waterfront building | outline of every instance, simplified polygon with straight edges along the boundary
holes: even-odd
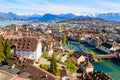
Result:
[[[98,42],[97,38],[93,38],[90,37],[86,38],[86,42],[90,45],[94,47],[97,47],[98,46]]]
[[[81,65],[80,65],[84,72],[88,73],[93,72],[94,68],[92,64],[93,63],[88,62],[90,61],[85,62],[87,61],[83,62],[82,61]]]
[[[76,63],[76,65],[80,65],[82,61],[83,63],[85,61],[85,57],[82,55],[80,54],[82,53],[75,52],[73,55],[73,57]]]
[[[110,44],[106,43],[102,43],[99,48],[101,50],[107,53],[112,53],[111,50],[113,46]]]

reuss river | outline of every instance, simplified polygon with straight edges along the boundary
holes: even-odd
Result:
[[[106,73],[111,76],[114,80],[120,80],[120,66],[117,64],[115,63],[117,62],[111,59],[103,59],[97,62],[92,62],[93,66],[94,66],[94,70],[102,71]],[[68,46],[70,50],[72,46],[73,48],[71,49],[74,49],[78,51],[83,51],[89,53],[91,51],[95,53],[95,55],[99,55],[99,54],[103,53],[103,52],[93,47],[92,47],[85,43],[80,42],[76,42],[72,41],[69,40],[67,46],[68,44]],[[74,43],[77,45],[72,44]],[[79,48],[81,49],[78,49]]]

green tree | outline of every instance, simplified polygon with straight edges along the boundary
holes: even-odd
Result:
[[[15,25],[13,24],[9,25],[5,26],[12,29],[15,28]]]
[[[92,50],[89,54],[92,56],[94,56],[94,52]]]
[[[45,64],[40,64],[40,68],[44,69],[44,70],[48,71],[49,67]]]
[[[0,39],[0,62],[3,61],[4,61],[5,57],[4,52],[3,54],[4,49],[2,39]]]
[[[60,62],[61,64],[62,60],[62,57],[60,56],[58,60],[58,62]]]
[[[81,41],[81,36],[79,36],[78,39],[78,41]]]
[[[66,65],[67,69],[71,71],[71,73],[75,73],[78,69],[76,65],[70,60],[72,59],[68,59],[66,63]]]
[[[66,34],[64,34],[62,38],[62,43],[65,44],[66,42]]]
[[[67,44],[66,49],[69,49],[68,45]]]
[[[53,52],[52,57],[50,62],[51,62],[49,71],[53,74],[56,75],[57,73],[57,67],[56,58],[56,54],[54,53]]]
[[[6,40],[4,44],[4,50],[5,60],[9,58],[11,54],[10,41],[8,40]]]
[[[14,29],[12,28],[15,28],[15,26],[16,25],[12,24],[11,23],[10,28]]]
[[[44,50],[43,55],[44,58],[48,58],[49,56],[48,52],[46,50],[45,52]]]
[[[69,57],[72,57],[75,52],[75,50],[73,50],[68,53]]]

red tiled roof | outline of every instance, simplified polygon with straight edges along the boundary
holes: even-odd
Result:
[[[32,77],[36,80],[60,80],[58,77],[48,72],[47,71],[35,66],[31,64],[27,65],[26,71],[30,73]],[[45,76],[47,75],[47,77],[46,78],[42,78]]]
[[[17,39],[16,38],[12,38],[11,39],[9,38],[11,47],[16,50],[27,50],[27,51],[35,51],[37,47],[37,44],[38,44],[39,40],[37,38],[34,37],[24,37],[23,38],[22,37]],[[12,47],[13,45],[14,47]],[[4,38],[4,37],[3,37]],[[4,39],[3,40],[4,40]]]
[[[47,38],[47,42],[54,42],[54,39],[52,38]]]
[[[14,80],[31,80],[27,78],[26,78],[18,77]]]

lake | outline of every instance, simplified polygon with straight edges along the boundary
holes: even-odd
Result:
[[[0,21],[0,26],[4,26],[3,27],[7,25],[16,24],[24,22],[27,22],[25,21]]]

